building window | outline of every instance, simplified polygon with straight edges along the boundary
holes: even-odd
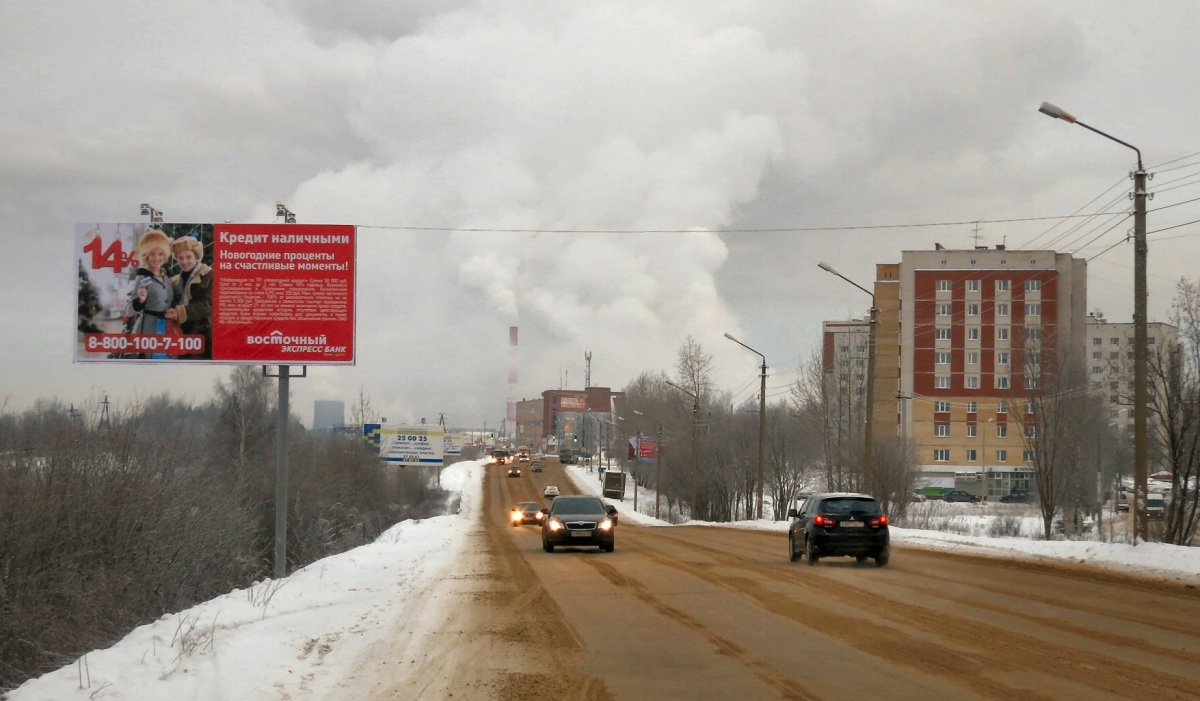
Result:
[[[966,452],[968,462],[977,462],[977,451],[974,449],[968,449]]]
[[[1010,385],[1009,384],[1009,377],[1005,376],[994,376],[994,387],[997,389],[1008,389]]]
[[[1032,415],[1036,414],[1036,408],[1034,402],[1025,402],[1025,415]]]
[[[996,336],[997,340],[1009,340],[1009,327],[996,327]]]
[[[951,378],[948,376],[936,376],[935,379],[935,388],[940,389],[951,389]]]
[[[968,280],[966,284],[967,284],[967,291],[972,292],[980,292],[980,280],[974,279],[976,280]]]
[[[1030,341],[1040,341],[1042,338],[1042,329],[1035,327],[1026,327],[1026,339]]]
[[[1024,389],[1040,389],[1040,379],[1037,375],[1027,374],[1024,378]]]
[[[1091,369],[1092,374],[1101,374],[1103,371],[1103,367],[1101,366],[1093,366]]]
[[[951,291],[951,280],[937,280],[937,291]]]
[[[1027,303],[1025,306],[1025,315],[1028,317],[1041,317],[1041,303]]]
[[[1040,280],[1032,279],[1025,281],[1025,291],[1028,292],[1040,291],[1042,288],[1042,284]]]
[[[1023,458],[1024,462],[1029,463],[1034,463],[1034,451],[1026,450],[1023,454]]]
[[[975,365],[979,364],[980,356],[978,351],[968,351],[966,354],[966,363],[971,365]]]
[[[972,401],[967,403],[967,413],[972,414],[977,413],[977,402]]]
[[[996,450],[997,462],[1003,463],[1007,461],[1007,450],[1003,449]]]
[[[998,351],[996,354],[996,365],[1009,365],[1009,353],[1006,351]]]
[[[996,406],[996,410],[997,414],[1007,414],[1007,402],[1003,401],[999,401]]]
[[[1000,280],[996,280],[996,292],[1010,292],[1010,281],[1006,279],[1002,279]]]
[[[1134,351],[1131,351],[1127,352],[1127,359],[1130,360],[1134,360],[1136,357],[1136,352]]]
[[[976,341],[980,340],[980,329],[977,327],[969,327],[967,330],[967,340]]]
[[[949,413],[951,408],[949,401],[941,400],[935,401],[935,405],[934,409],[936,413]]]
[[[950,451],[947,449],[936,449],[933,451],[934,455],[934,462],[949,462],[950,458]]]
[[[951,340],[951,329],[948,327],[940,327],[935,330],[935,336],[936,340]]]
[[[936,314],[939,316],[950,316],[952,313],[952,304],[948,303],[938,303],[936,306]]]
[[[1026,351],[1026,365],[1033,366],[1040,365],[1040,351]]]
[[[965,377],[965,387],[968,389],[980,389],[980,380],[979,376],[975,375],[969,375]]]
[[[1009,303],[1005,302],[997,302],[996,305],[996,317],[1009,317]]]
[[[1092,355],[1092,359],[1097,361],[1102,360],[1102,352],[1098,351],[1094,351]]]
[[[935,364],[942,365],[946,365],[950,364],[950,358],[951,354],[948,352],[939,351],[935,353]]]
[[[966,307],[968,316],[979,316],[979,305],[975,303],[970,303],[966,305]]]
[[[972,438],[977,436],[977,425],[973,423],[969,423],[966,427],[966,436]]]
[[[935,437],[947,437],[950,435],[949,426],[948,424],[935,424]]]
[[[1037,425],[1027,424],[1024,428],[1024,433],[1025,437],[1033,438],[1037,436]]]
[[[1007,437],[1007,424],[996,424],[996,437],[1001,438]]]
[[[1150,345],[1155,345],[1155,337],[1151,336],[1147,336],[1147,344]]]
[[[1120,338],[1118,337],[1111,337],[1110,340],[1110,345],[1120,345]]]
[[[1099,337],[1094,337],[1092,340],[1092,345],[1097,346],[1102,345],[1102,339]]]

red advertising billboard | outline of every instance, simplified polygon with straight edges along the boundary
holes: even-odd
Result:
[[[587,409],[587,402],[586,397],[561,396],[559,399],[559,409],[569,411],[582,411]]]
[[[629,438],[629,459],[635,459],[639,462],[651,462],[657,459],[658,452],[658,447],[656,439],[650,438],[643,436],[634,436]]]
[[[79,309],[75,355],[76,362],[206,362],[236,364],[354,364],[355,227],[347,225],[263,224],[141,224],[81,224],[76,227]]]

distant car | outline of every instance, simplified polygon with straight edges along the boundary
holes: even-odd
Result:
[[[860,563],[871,557],[879,567],[887,565],[890,557],[890,537],[887,518],[877,500],[870,496],[856,493],[830,493],[810,496],[801,509],[789,509],[788,516],[791,520],[788,537],[789,561],[795,562],[802,557],[806,558],[809,565],[815,565],[820,558],[830,556],[853,556]]]
[[[1000,500],[1003,503],[1016,503],[1025,504],[1033,502],[1033,496],[1029,491],[1020,489],[1013,489],[1009,494],[1001,497]]]
[[[941,500],[949,502],[958,502],[977,503],[982,501],[982,497],[978,495],[974,495],[962,490],[954,489],[944,490],[941,494]]]
[[[540,523],[542,516],[541,510],[542,508],[540,502],[519,502],[511,513],[512,525],[515,527],[520,525]]]
[[[543,472],[543,468],[541,460],[533,460],[531,467],[531,471],[537,473]]]
[[[554,485],[547,485],[544,489],[543,496],[547,498],[554,498],[559,496],[560,492],[558,487]]]
[[[522,454],[518,456],[518,462],[523,462],[527,463],[530,462],[530,458],[528,454]]]
[[[1166,505],[1164,495],[1160,493],[1151,493],[1147,495],[1145,506],[1146,519],[1151,520],[1160,520],[1165,518]]]
[[[923,493],[917,490],[914,490],[909,493],[908,500],[911,503],[923,503],[928,501],[928,497]]]
[[[546,552],[553,552],[557,545],[570,546],[594,545],[607,552],[613,552],[615,548],[616,508],[593,496],[563,496],[556,499],[550,507],[545,510],[541,528],[543,548]]]
[[[522,473],[520,467],[515,465],[509,469],[508,473],[508,477],[521,477]]]

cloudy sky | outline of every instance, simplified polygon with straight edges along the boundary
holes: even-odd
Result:
[[[592,384],[619,388],[644,370],[669,370],[689,333],[714,357],[716,383],[744,400],[754,396],[758,358],[721,337],[728,331],[768,356],[768,396],[782,396],[798,364],[817,348],[821,321],[863,314],[870,301],[861,291],[816,269],[822,259],[866,286],[877,262],[899,262],[902,250],[970,247],[979,244],[1056,248],[1089,258],[1089,304],[1115,322],[1131,320],[1133,246],[1119,243],[1130,226],[1060,216],[1126,209],[1133,151],[1036,111],[1043,99],[1062,106],[1089,124],[1140,147],[1154,178],[1149,224],[1150,236],[1150,319],[1167,321],[1176,280],[1200,277],[1200,195],[1199,3],[1184,0],[1132,3],[1114,0],[849,2],[642,0],[539,1],[469,0],[213,0],[206,2],[7,0],[0,11],[0,191],[1,397],[12,411],[49,396],[82,405],[106,393],[118,402],[163,392],[203,401],[227,368],[72,365],[75,222],[141,221],[139,203],[151,203],[171,221],[275,221],[275,201],[283,201],[304,222],[358,225],[357,366],[313,369],[294,386],[293,409],[310,423],[314,398],[351,400],[361,386],[389,420],[447,415],[452,425],[497,425],[508,397],[508,326],[520,326],[518,399],[583,383],[585,351],[592,351]]]

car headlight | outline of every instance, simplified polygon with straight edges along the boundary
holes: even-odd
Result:
[[[610,518],[606,518],[599,522],[597,526],[599,530],[607,532],[612,528],[613,524]]]
[[[564,527],[562,523],[557,519],[551,518],[548,522],[548,528],[552,531],[556,531],[560,530]]]
[[[515,521],[523,519],[523,513],[518,511],[511,512],[511,519]]]

